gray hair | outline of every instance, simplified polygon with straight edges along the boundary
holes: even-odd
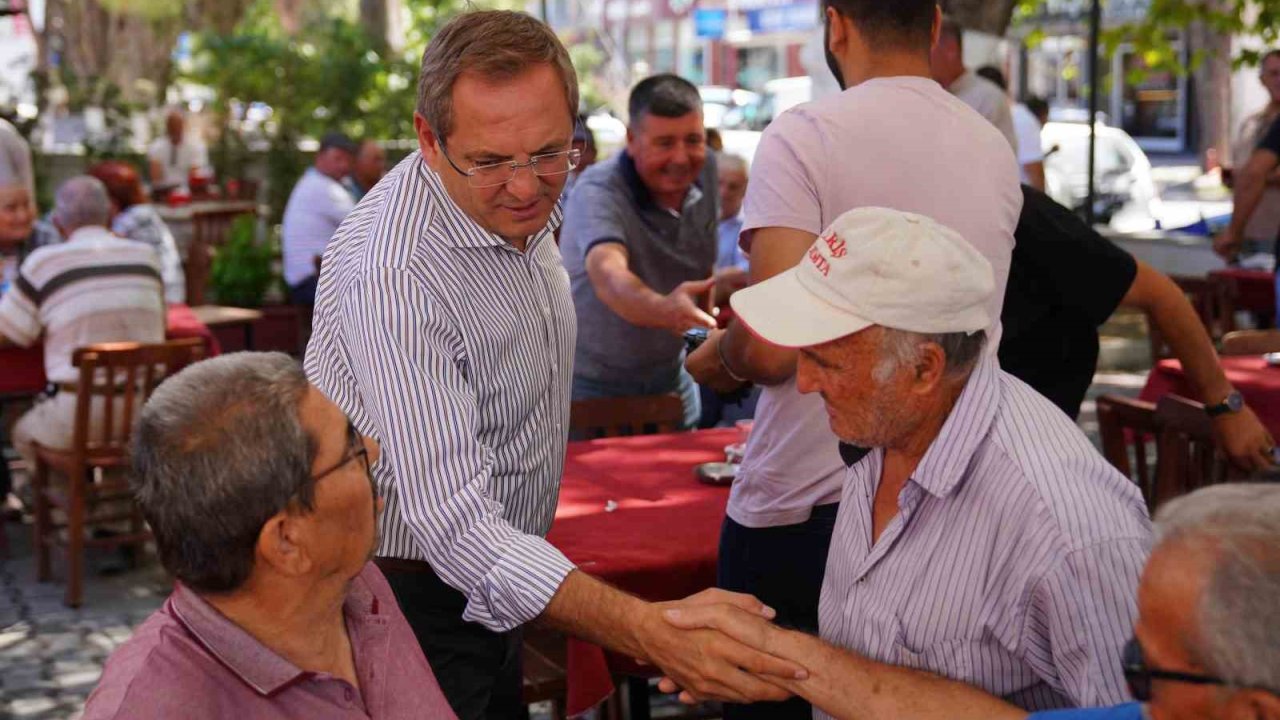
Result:
[[[70,178],[61,185],[56,193],[53,217],[64,234],[69,235],[77,229],[94,226],[107,226],[111,218],[112,209],[110,197],[105,186],[100,180],[88,175],[81,175]]]
[[[431,40],[423,54],[418,84],[417,110],[441,142],[452,132],[452,92],[457,79],[465,72],[476,72],[485,77],[499,80],[512,78],[538,64],[551,64],[563,82],[569,119],[576,118],[579,99],[577,75],[567,51],[554,32],[547,25],[524,13],[496,10],[467,12],[448,22]]]
[[[131,484],[138,501],[154,533],[162,564],[171,574],[196,591],[210,593],[230,592],[243,585],[253,570],[256,543],[264,523],[283,509],[312,510],[313,502],[311,471],[316,444],[302,426],[298,407],[309,386],[299,363],[285,354],[241,352],[198,362],[162,383],[143,408],[133,435]]]
[[[716,160],[717,168],[721,171],[726,169],[739,171],[745,174],[748,172],[748,165],[746,159],[740,155],[726,152],[716,153]]]
[[[1198,631],[1192,640],[1194,652],[1208,671],[1234,686],[1263,688],[1280,693],[1280,551],[1280,485],[1269,483],[1232,483],[1207,487],[1164,504],[1157,513],[1155,524],[1157,543],[1186,542],[1205,544],[1214,555],[1209,576],[1198,604]]]
[[[883,383],[897,368],[914,364],[919,360],[921,347],[926,344],[937,344],[942,350],[945,357],[944,376],[954,380],[966,378],[976,364],[985,344],[986,333],[981,330],[971,334],[963,332],[930,334],[912,332],[883,327],[881,346],[882,360],[873,371],[873,379]]]

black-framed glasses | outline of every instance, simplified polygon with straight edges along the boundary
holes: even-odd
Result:
[[[333,466],[311,477],[315,483],[344,467],[353,460],[359,458],[362,462],[365,471],[372,483],[371,465],[368,450],[362,438],[352,423],[348,422],[347,429],[347,449],[342,458]]]
[[[1207,685],[1228,685],[1224,680],[1212,676],[1148,668],[1140,643],[1133,637],[1124,647],[1122,657],[1123,672],[1130,691],[1134,699],[1141,702],[1149,702],[1151,698],[1152,681],[1156,680]]]

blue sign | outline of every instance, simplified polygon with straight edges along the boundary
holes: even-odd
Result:
[[[727,10],[722,8],[697,8],[693,13],[696,37],[703,39],[710,39],[714,40],[723,38],[726,31],[728,16]]]
[[[788,31],[808,30],[817,26],[820,13],[816,4],[808,3],[795,4],[751,10],[746,13],[748,26],[752,32],[761,33]]]

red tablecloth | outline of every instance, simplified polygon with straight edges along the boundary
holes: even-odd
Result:
[[[1236,268],[1228,268],[1211,272],[1209,275],[1228,278],[1234,281],[1237,289],[1235,304],[1238,309],[1258,312],[1270,316],[1276,311],[1276,278],[1275,273],[1267,271]]]
[[[1261,357],[1252,356],[1222,357],[1221,363],[1228,379],[1244,398],[1273,436],[1280,437],[1280,367],[1269,367]],[[1185,376],[1179,362],[1171,359],[1162,361],[1153,369],[1140,396],[1143,400],[1154,402],[1164,395],[1171,393],[1194,398],[1194,391]]]
[[[10,348],[0,349],[0,395],[34,394],[43,390],[47,383],[44,368],[42,347],[37,345],[30,348]],[[217,355],[220,351],[219,345],[207,326],[200,322],[187,305],[175,304],[168,306],[166,321],[166,335],[168,339],[199,337],[205,340],[209,356]]]
[[[687,433],[620,438],[569,443],[558,509],[548,539],[584,571],[645,599],[656,601],[679,599],[714,585],[719,534],[729,490],[697,482],[693,467],[705,462],[725,459],[723,447],[741,440],[737,429],[720,429]],[[578,714],[606,699],[614,689],[604,651],[588,642],[569,641],[567,709],[570,715]],[[612,511],[605,509],[610,500],[618,506]]]

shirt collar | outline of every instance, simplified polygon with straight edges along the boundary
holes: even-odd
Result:
[[[984,352],[981,359],[972,371],[960,396],[952,409],[939,434],[930,445],[912,476],[912,481],[937,498],[946,497],[962,483],[973,456],[988,436],[1002,397],[999,379],[999,369],[994,358]]]
[[[441,240],[453,247],[467,248],[512,247],[506,240],[484,229],[459,207],[448,193],[440,177],[425,161],[419,151],[415,151],[418,155],[415,161],[420,179],[425,183],[428,194],[436,201],[442,216],[444,232],[440,233]],[[562,201],[557,200],[547,224],[529,239],[525,252],[531,252],[544,238],[552,235],[559,226],[563,217]]]
[[[98,226],[86,226],[73,231],[66,239],[66,243],[73,243],[85,241],[94,241],[113,238],[114,236],[106,227]]]
[[[671,213],[668,209],[660,207],[653,198],[652,194],[640,177],[633,159],[625,149],[618,153],[618,171],[636,203],[641,209],[654,210],[666,213]],[[681,210],[686,210],[691,206],[701,200],[703,196],[701,174],[694,181],[686,195]]]
[[[261,696],[269,697],[311,673],[303,670],[262,644],[250,634],[225,616],[197,594],[178,581],[168,602],[175,618],[220,662]],[[351,582],[344,604],[348,632],[353,634],[370,619],[379,615],[379,602],[360,575]],[[353,636],[352,648],[358,644]]]

